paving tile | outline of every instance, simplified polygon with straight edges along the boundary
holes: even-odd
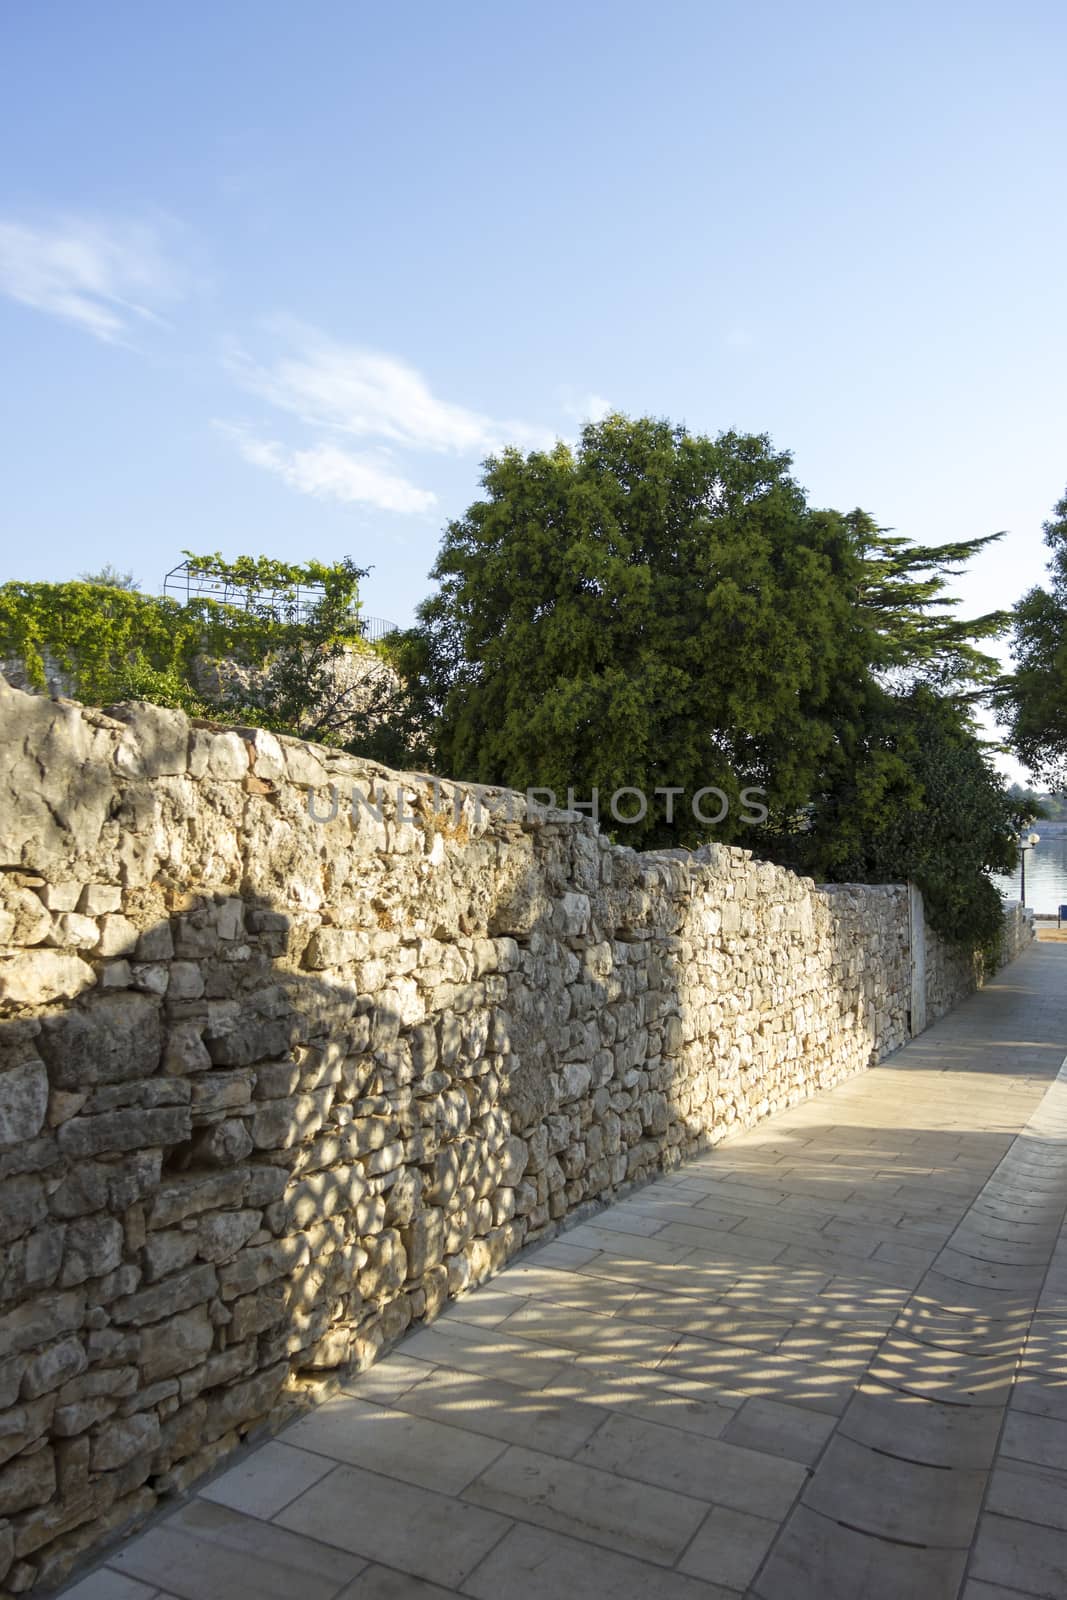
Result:
[[[363,1372],[347,1377],[341,1385],[344,1392],[363,1399],[388,1405],[392,1403],[415,1384],[422,1381],[433,1369],[433,1363],[412,1359],[398,1350],[393,1350],[375,1365]]]
[[[804,1493],[805,1507],[881,1538],[933,1547],[966,1550],[970,1543],[980,1510],[987,1472],[957,1467],[948,1469],[929,1466],[872,1449],[838,1433],[831,1439]]]
[[[959,1297],[972,1296],[975,1289],[995,1290],[1006,1295],[1026,1297],[1031,1303],[1039,1291],[1044,1274],[1044,1262],[1039,1266],[1006,1265],[1000,1262],[981,1260],[951,1247],[946,1247],[937,1256],[937,1272],[931,1275],[932,1284],[938,1282],[942,1276],[957,1286],[949,1292]]]
[[[615,1317],[594,1316],[584,1309],[532,1301],[511,1314],[497,1329],[502,1335],[552,1345],[590,1355],[597,1353],[607,1361],[621,1360],[638,1365],[656,1365],[677,1341],[672,1330]]]
[[[152,1583],[181,1600],[291,1600],[296,1593],[304,1600],[332,1600],[338,1589],[361,1569],[365,1562],[340,1548],[328,1528],[306,1537],[199,1499],[190,1502],[165,1521],[143,1533],[111,1558],[110,1565],[124,1574]],[[309,1492],[319,1493],[327,1478]]]
[[[628,1305],[638,1292],[637,1287],[606,1277],[589,1275],[580,1271],[566,1271],[543,1266],[520,1267],[506,1271],[494,1284],[527,1300],[547,1300],[554,1304],[581,1308],[600,1315],[615,1315]],[[482,1288],[467,1297],[472,1303],[481,1297]]]
[[[971,1572],[976,1579],[1021,1590],[1027,1594],[1057,1598],[1067,1593],[1067,1538],[1061,1530],[1044,1527],[1033,1522],[987,1514],[983,1518],[973,1552]]]
[[[1067,1469],[1067,1421],[1054,1417],[1043,1416],[1017,1410],[1013,1407],[1009,1410],[1005,1423],[1001,1451],[1005,1458],[1016,1459],[1063,1470]]]
[[[553,1531],[521,1524],[514,1527],[464,1584],[462,1593],[476,1600],[570,1600],[671,1600],[737,1600],[737,1593],[615,1552],[597,1548]]]
[[[143,1583],[137,1579],[125,1576],[109,1568],[101,1568],[63,1591],[64,1600],[152,1600],[159,1592],[156,1585]]]
[[[586,1403],[572,1394],[555,1396],[548,1391],[525,1390],[502,1382],[440,1367],[423,1383],[415,1386],[397,1403],[399,1409],[441,1423],[446,1423],[508,1443],[520,1443],[553,1455],[572,1456],[604,1420],[607,1412],[598,1405]]]
[[[986,1504],[988,1512],[1043,1524],[1067,1534],[1067,1471],[1002,1458],[997,1461],[990,1479]]]
[[[419,1330],[404,1341],[403,1353],[413,1358],[523,1385],[537,1387],[552,1380],[561,1365],[569,1364],[574,1358],[573,1350],[504,1335],[498,1330],[477,1329],[467,1325],[439,1323]]]
[[[500,1442],[477,1433],[406,1412],[342,1395],[319,1406],[284,1430],[284,1442],[349,1465],[369,1467],[390,1477],[446,1494],[458,1495],[500,1451]]]
[[[746,1397],[729,1391],[711,1391],[691,1384],[692,1392],[669,1388],[669,1379],[657,1369],[628,1367],[619,1363],[606,1368],[596,1365],[586,1365],[581,1358],[541,1391],[549,1399],[564,1401],[581,1400],[593,1406],[666,1424],[707,1437],[719,1437]]]
[[[710,1512],[679,1563],[679,1570],[710,1582],[743,1591],[747,1588],[764,1558],[778,1530],[777,1522],[716,1505]]]
[[[1000,1585],[991,1585],[977,1580],[970,1580],[965,1584],[960,1600],[1026,1600],[1021,1591],[1004,1587]]]
[[[373,1564],[367,1568],[337,1596],[337,1600],[450,1600],[461,1592],[452,1588],[445,1589],[434,1583],[415,1578],[409,1574]]]
[[[449,1304],[446,1310],[435,1321],[434,1326],[448,1325],[457,1321],[474,1326],[494,1328],[509,1315],[527,1304],[529,1296],[524,1293],[510,1293],[498,1283],[481,1285],[479,1290],[469,1291]]]
[[[946,1405],[864,1380],[848,1405],[839,1424],[840,1435],[864,1445],[907,1460],[938,1467],[989,1467],[995,1456],[1004,1413],[1002,1407]]]
[[[465,1499],[473,1504],[667,1566],[675,1562],[706,1515],[707,1504],[692,1497],[624,1478],[610,1472],[512,1445],[465,1491]]]
[[[455,1589],[507,1530],[509,1520],[487,1509],[397,1481],[357,1467],[340,1466],[280,1513],[273,1524],[335,1545],[378,1563]],[[284,1600],[297,1593],[304,1600],[306,1591],[294,1587]]]
[[[681,1296],[668,1296],[656,1291],[639,1291],[617,1315],[624,1321],[648,1322],[677,1332],[709,1337],[726,1342],[773,1350],[796,1325],[792,1320],[770,1314],[755,1307],[709,1303]]]
[[[806,1469],[796,1463],[727,1442],[679,1433],[671,1427],[628,1416],[612,1415],[575,1457],[576,1462],[683,1493],[710,1502],[772,1518],[783,1518],[807,1479]]]
[[[965,1567],[965,1551],[920,1548],[892,1542],[852,1529],[801,1506],[791,1519],[755,1581],[752,1594],[760,1600],[861,1600],[900,1600],[908,1595],[927,1600],[956,1600]]]
[[[1029,1368],[1024,1360],[1012,1392],[1011,1410],[1058,1418],[1062,1422],[1067,1422],[1067,1384],[1062,1377],[1055,1378]]]
[[[664,1224],[630,1207],[625,1201],[598,1213],[595,1223],[596,1229],[637,1235],[650,1236],[658,1234]]]
[[[531,1264],[556,1267],[562,1270],[579,1270],[596,1256],[597,1251],[576,1244],[566,1235],[530,1252],[523,1259]]]
[[[835,1418],[810,1409],[763,1397],[751,1397],[739,1408],[723,1432],[723,1437],[729,1442],[806,1465],[814,1464],[835,1426]]]
[[[624,1242],[617,1232],[587,1222],[574,1230],[568,1235],[573,1243],[606,1252],[619,1252],[625,1249],[628,1259],[665,1263],[676,1263],[686,1254],[685,1246],[667,1241],[659,1235],[649,1238],[627,1235]]]
[[[277,1440],[271,1440],[249,1451],[224,1473],[199,1490],[202,1498],[248,1515],[268,1519],[330,1470],[334,1462]]]
[[[980,1356],[1003,1356],[1010,1359],[1016,1357],[1025,1339],[1029,1320],[1025,1315],[1008,1318],[996,1318],[952,1313],[916,1295],[894,1321],[894,1333],[943,1349]]]
[[[1001,1406],[1007,1403],[1014,1373],[1014,1360],[1010,1357],[984,1358],[943,1349],[918,1342],[894,1331],[876,1353],[869,1365],[869,1376],[876,1382],[945,1403]]]

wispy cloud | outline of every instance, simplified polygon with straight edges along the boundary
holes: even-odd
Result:
[[[289,330],[294,349],[267,366],[256,362],[241,350],[231,350],[230,368],[246,388],[308,424],[423,451],[474,454],[514,444],[524,448],[550,448],[556,439],[552,431],[515,420],[497,420],[435,395],[420,371],[395,356],[359,347],[339,344],[313,329],[298,326]]]
[[[561,392],[561,406],[567,416],[582,424],[601,421],[616,409],[609,400],[594,392],[576,393],[572,390],[564,388]]]
[[[260,438],[250,430],[227,423],[216,423],[216,427],[234,443],[246,461],[273,473],[293,489],[319,499],[371,505],[379,509],[403,513],[425,513],[436,504],[436,495],[415,485],[391,470],[381,452],[351,453],[326,440],[304,448],[292,448],[274,440]]]
[[[160,321],[156,307],[181,293],[180,275],[165,258],[156,230],[139,223],[107,223],[87,218],[65,217],[44,226],[0,219],[0,292],[26,306],[70,321],[105,342],[121,342],[138,323]]]

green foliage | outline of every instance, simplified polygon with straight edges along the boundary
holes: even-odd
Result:
[[[695,437],[665,422],[614,416],[584,429],[577,450],[503,454],[486,462],[483,497],[446,528],[434,575],[441,585],[398,646],[412,703],[432,736],[438,768],[473,781],[553,789],[561,802],[624,788],[721,788],[734,804],[714,833],[827,878],[921,882],[936,926],[950,937],[980,942],[1001,914],[987,872],[1011,867],[1014,812],[969,722],[966,703],[985,691],[998,665],[977,646],[1005,629],[1006,614],[960,620],[947,583],[991,538],[922,547],[878,526],[868,514],[813,510],[766,436]],[[696,844],[709,833],[682,803],[671,825],[653,803],[643,824],[613,830],[633,845]],[[766,831],[746,831],[737,794],[747,785],[767,788],[771,813]]]
[[[116,689],[132,677],[149,672],[185,676],[203,633],[203,620],[169,600],[146,596],[112,585],[78,581],[55,584],[10,582],[0,587],[0,656],[21,660],[31,683],[42,689],[46,684],[46,658],[71,680],[75,695],[97,705],[115,697]]]
[[[8,583],[0,586],[0,657],[22,661],[30,683],[45,689],[49,671],[57,669],[69,680],[74,696],[96,705],[141,698],[199,715],[259,722],[277,731],[337,743],[343,729],[351,739],[334,669],[352,652],[379,658],[360,636],[358,585],[366,573],[351,562],[290,564],[245,556],[230,563],[211,555],[190,558],[196,570],[225,582],[233,604],[197,597],[184,605],[168,597],[145,596],[98,574],[98,580],[51,584]],[[201,656],[256,670],[243,676],[252,686],[209,701],[197,687],[196,662]],[[364,715],[369,737],[386,713],[396,692],[396,680],[382,674],[376,696],[369,696]],[[305,590],[310,583],[322,590],[308,609]]]
[[[1067,493],[1054,507],[1052,518],[1044,525],[1045,541],[1052,553],[1049,563],[1048,587],[1037,586],[1028,591],[1015,607],[1012,649],[1016,672],[1001,681],[998,700],[1009,727],[1009,740],[1019,756],[1039,778],[1059,787],[1067,783]]]
[[[990,544],[1004,537],[999,533],[938,545],[922,546],[877,525],[867,513],[857,509],[846,517],[863,570],[856,604],[870,632],[870,664],[888,684],[901,691],[923,682],[946,692],[964,690],[973,695],[992,683],[1001,670],[996,658],[977,649],[975,641],[992,639],[1008,631],[1011,614],[1000,610],[969,621],[951,615],[960,602],[949,591],[949,579]]]
[[[809,510],[783,456],[764,437],[725,434],[712,442],[660,421],[614,417],[584,429],[578,451],[506,452],[485,465],[485,497],[447,528],[435,572],[441,591],[422,607],[412,652],[422,656],[421,693],[437,716],[435,736],[443,768],[471,780],[547,787],[585,799],[594,785],[606,797],[619,787],[719,787],[735,798],[743,784],[773,784],[776,804],[790,809],[802,804],[834,741],[833,710],[863,676],[862,629],[849,599],[861,573],[844,519]],[[645,823],[624,830],[634,845],[696,842],[706,831],[688,813],[672,828],[650,810]],[[725,835],[741,826],[734,806]]]
[[[363,666],[365,691],[360,694],[362,733],[367,739],[391,707],[396,691],[395,678],[381,670],[381,655],[364,641],[359,630],[358,582],[367,574],[347,559],[330,567],[314,562],[298,568],[275,562],[246,558],[229,566],[212,557],[212,574],[233,583],[239,573],[249,593],[248,608],[265,626],[276,630],[265,671],[246,691],[230,693],[222,708],[236,718],[313,741],[362,749],[362,737],[353,738],[351,687],[356,669]],[[322,586],[322,593],[296,621],[296,586],[313,582]]]
[[[1017,862],[1017,834],[1036,813],[1028,797],[1014,793],[996,771],[963,703],[920,685],[900,696],[875,689],[849,763],[836,766],[832,782],[814,794],[802,828],[771,843],[771,853],[796,869],[826,881],[895,882],[914,880],[923,892],[928,919],[937,932],[950,941],[986,945],[998,935],[1002,911],[1000,898],[987,874],[1012,872]]]

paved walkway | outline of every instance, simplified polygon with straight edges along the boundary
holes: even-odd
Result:
[[[1044,943],[882,1067],[775,1119],[652,1185],[508,1268],[277,1439],[255,1448],[67,1593],[70,1600],[440,1600],[457,1595],[492,1600],[902,1600],[1067,1595],[1067,1322],[1067,1076],[1056,1079],[1067,1045],[1067,949]]]

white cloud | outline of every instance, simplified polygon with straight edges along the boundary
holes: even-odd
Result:
[[[277,441],[261,439],[245,429],[217,422],[218,429],[233,441],[246,461],[274,473],[291,488],[319,499],[371,505],[384,510],[403,513],[425,513],[433,508],[437,497],[430,491],[419,488],[391,470],[380,453],[353,454],[330,442],[321,442],[302,449],[288,447]]]
[[[288,330],[298,349],[269,366],[258,365],[239,350],[231,353],[230,366],[247,388],[306,423],[424,451],[470,454],[495,450],[509,444],[531,449],[551,448],[556,436],[548,430],[517,421],[499,421],[436,396],[423,376],[415,368],[395,356],[334,342],[314,330],[299,326]]]
[[[137,322],[160,321],[152,305],[176,297],[181,290],[177,274],[165,260],[155,230],[140,224],[109,224],[84,218],[66,217],[44,227],[0,219],[0,292],[24,305],[69,320],[103,341],[120,342]]]
[[[575,396],[573,391],[564,389],[561,401],[563,411],[574,420],[582,424],[589,422],[596,423],[602,420],[616,409],[609,400],[594,392],[585,393]]]

